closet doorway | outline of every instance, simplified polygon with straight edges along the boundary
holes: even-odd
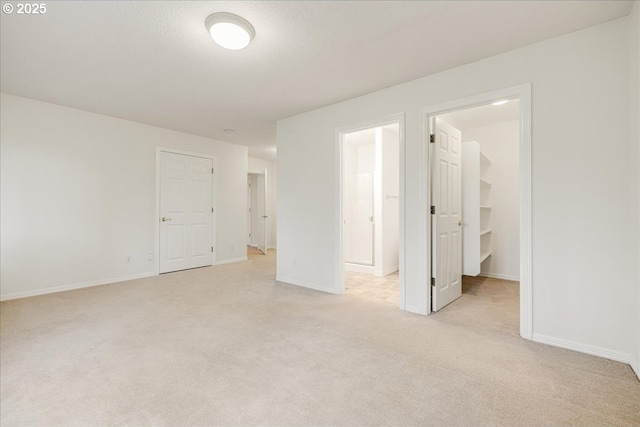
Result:
[[[402,151],[402,120],[397,119],[343,131],[339,134],[341,209],[341,257],[340,261],[343,289],[346,294],[376,302],[402,307],[401,276],[401,247],[403,243],[402,204],[404,200],[401,194],[403,187],[401,183]]]
[[[530,324],[530,171],[528,125],[528,110],[522,111],[528,103],[528,87],[496,94],[494,98],[446,109],[436,110],[427,116],[431,220],[430,234],[431,262],[430,311],[437,312],[444,309],[450,315],[484,299],[484,306],[504,311],[502,319],[509,319],[508,329],[520,330],[521,335],[529,338]]]

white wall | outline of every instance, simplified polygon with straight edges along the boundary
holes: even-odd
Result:
[[[269,229],[267,247],[270,248],[276,248],[277,238],[277,205],[276,201],[277,195],[277,171],[276,162],[250,157],[248,160],[248,172],[255,173],[262,173],[267,169],[267,209],[268,223]]]
[[[279,214],[277,280],[332,292],[339,292],[339,264],[335,246],[340,233],[338,223],[336,129],[404,112],[406,124],[405,168],[406,220],[405,296],[408,310],[425,311],[428,272],[424,265],[428,255],[425,239],[428,217],[426,191],[422,191],[424,179],[423,122],[422,109],[428,106],[525,83],[532,83],[533,323],[534,338],[628,361],[637,348],[634,344],[638,320],[638,233],[628,231],[638,225],[638,181],[633,179],[639,160],[631,146],[629,134],[629,63],[627,17],[596,26],[283,120],[278,122],[278,210]]]
[[[247,148],[241,146],[36,101],[2,93],[1,98],[1,296],[7,298],[47,291],[57,288],[108,282],[153,274],[156,270],[157,256],[155,229],[156,225],[156,147],[167,147],[217,156],[216,239],[216,262],[245,258]],[[132,256],[132,263],[125,262],[128,255]]]
[[[629,72],[630,88],[629,92],[630,100],[630,120],[631,148],[635,151],[635,155],[631,155],[629,160],[635,172],[635,182],[639,184],[637,188],[640,192],[640,176],[637,165],[635,161],[640,155],[640,1],[636,0],[629,16]],[[640,378],[640,272],[637,272],[639,278],[636,298],[637,304],[635,308],[637,315],[637,324],[634,341],[635,351],[633,367],[636,373]],[[640,258],[635,265],[637,270],[640,266]],[[640,233],[640,227],[636,227],[636,233]],[[638,193],[637,201],[640,201],[640,193]]]
[[[492,207],[490,222],[492,232],[490,236],[493,253],[482,265],[482,275],[513,280],[519,280],[519,192],[519,121],[509,122],[466,129],[462,129],[462,141],[478,141],[481,150],[491,161],[491,165],[487,168],[485,176],[492,185],[489,195]]]

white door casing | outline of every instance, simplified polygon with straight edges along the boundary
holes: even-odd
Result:
[[[461,132],[437,117],[434,133],[435,137],[432,149],[432,192],[431,198],[434,209],[432,216],[432,280],[432,310],[437,311],[461,296],[462,286],[461,265],[462,267],[461,228],[462,223],[461,210]]]
[[[520,102],[519,120],[520,124],[519,140],[520,166],[520,268],[520,336],[529,340],[533,339],[533,288],[532,219],[532,104],[532,87],[531,82],[519,85],[495,90],[430,106],[422,110],[424,129],[424,140],[427,147],[434,144],[429,144],[429,134],[433,133],[433,127],[432,118],[438,115],[486,104],[502,99],[518,98]],[[421,314],[429,314],[431,305],[431,293],[427,290],[432,287],[426,282],[432,276],[430,272],[430,263],[424,263],[425,267],[421,289],[421,295],[418,301],[420,305],[414,311]],[[431,187],[430,182],[431,177],[428,172],[432,164],[430,150],[425,150],[426,159],[421,170],[425,185],[421,184],[421,194],[426,194],[428,200]],[[430,248],[428,242],[432,240],[431,233],[431,227],[427,227],[425,238],[420,244]],[[428,203],[424,203],[426,210],[424,218],[428,217]],[[425,220],[425,227],[429,220]]]
[[[334,292],[338,294],[344,293],[345,287],[345,250],[344,246],[345,232],[344,226],[345,216],[345,189],[344,145],[345,135],[360,130],[367,129],[398,122],[399,128],[399,174],[400,178],[399,187],[399,264],[400,276],[399,309],[418,312],[416,309],[407,307],[406,301],[405,282],[406,249],[405,245],[406,237],[405,210],[406,206],[405,195],[406,176],[405,171],[405,113],[398,113],[370,120],[353,125],[335,129],[335,162],[336,166],[335,185],[335,223],[338,229],[339,237],[334,243],[336,278]]]
[[[158,156],[160,164],[159,219],[159,272],[163,273],[211,265],[213,261],[213,238],[212,234],[213,224],[213,159],[161,151]]]

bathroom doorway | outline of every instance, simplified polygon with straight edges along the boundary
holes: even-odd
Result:
[[[402,121],[396,119],[340,132],[341,180],[341,211],[342,249],[341,266],[345,293],[357,297],[398,307],[402,306],[401,289],[401,248],[403,241],[401,204],[404,200],[401,194],[403,188],[401,176],[402,158]]]

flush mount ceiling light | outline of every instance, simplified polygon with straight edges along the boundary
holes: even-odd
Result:
[[[205,21],[205,25],[213,40],[219,45],[227,49],[234,50],[238,50],[246,47],[255,36],[255,31],[252,25],[247,21],[241,17],[230,13],[220,12],[208,16]]]
[[[491,104],[491,105],[496,106],[498,106],[506,104],[510,100],[499,100],[492,103]]]

